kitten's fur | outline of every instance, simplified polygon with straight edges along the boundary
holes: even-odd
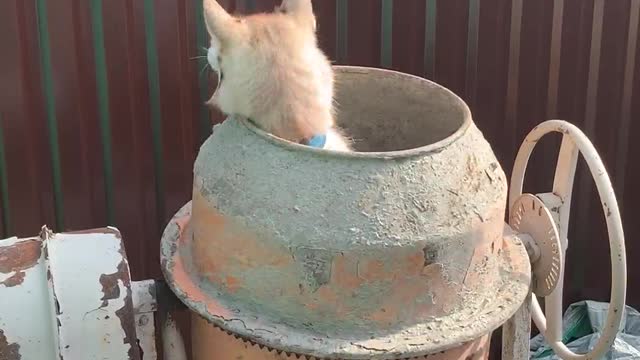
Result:
[[[316,26],[311,0],[286,0],[272,13],[238,17],[230,15],[214,0],[204,0],[205,21],[211,38],[211,46],[208,52],[208,61],[221,77],[219,88],[208,103],[216,106],[226,114],[243,116],[252,120],[262,129],[274,135],[299,144],[317,135],[327,135],[326,149],[350,151],[349,143],[334,125],[334,75],[329,61],[317,45]]]

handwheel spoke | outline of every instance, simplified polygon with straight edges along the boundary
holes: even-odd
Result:
[[[557,286],[549,296],[545,297],[545,310],[547,321],[547,327],[545,335],[548,341],[562,341],[563,333],[562,327],[563,311],[563,296],[564,274],[564,267],[562,267],[559,282],[558,280]]]
[[[562,140],[554,179],[553,190],[553,194],[559,200],[560,206],[553,210],[557,211],[557,216],[556,220],[562,248],[560,254],[563,259],[562,263],[565,262],[568,245],[567,233],[570,216],[571,199],[573,188],[575,175],[579,153],[579,150],[570,136],[564,135]],[[547,316],[547,327],[546,334],[548,341],[562,341],[563,296],[564,278],[564,265],[560,270],[560,274],[557,286],[551,294],[545,298],[545,309]]]
[[[570,209],[572,193],[578,158],[579,154],[579,150],[571,137],[565,134],[562,140],[554,180],[553,189],[553,193],[560,198],[561,204],[559,211],[559,223],[557,224],[564,250],[566,251],[567,245],[567,237],[570,214]]]

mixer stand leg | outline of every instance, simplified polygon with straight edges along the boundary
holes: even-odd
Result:
[[[502,360],[524,360],[529,359],[530,340],[531,328],[531,303],[528,297],[527,299],[518,310],[511,319],[510,319],[503,325],[502,336]]]

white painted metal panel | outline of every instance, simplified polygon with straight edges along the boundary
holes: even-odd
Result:
[[[53,234],[45,228],[38,238],[0,240],[0,359],[5,360],[98,360],[139,360],[129,268],[119,232],[112,228],[77,233]],[[152,310],[147,299],[146,308]]]

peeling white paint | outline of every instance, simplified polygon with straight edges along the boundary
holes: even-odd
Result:
[[[60,343],[63,359],[81,359],[122,360],[128,353],[130,345],[123,343],[126,335],[115,312],[125,306],[126,287],[122,280],[117,280],[119,294],[118,298],[105,300],[106,306],[103,306],[103,290],[99,279],[102,274],[113,274],[118,272],[118,265],[124,260],[120,252],[121,240],[113,234],[58,234],[48,241],[48,246],[53,284],[59,305]]]
[[[134,309],[137,314],[147,313],[151,313],[157,311],[157,303],[155,293],[155,281],[151,280],[145,280],[143,281],[137,281],[131,283],[133,305]]]
[[[135,318],[136,324],[136,335],[139,340],[141,349],[143,350],[142,360],[157,360],[157,353],[155,341],[155,334],[154,317],[153,313],[145,313],[143,314],[136,314]]]
[[[0,269],[5,269],[0,281],[6,280],[17,273],[21,274],[7,285],[1,283],[0,329],[10,345],[19,345],[19,358],[30,360],[122,360],[130,358],[131,345],[125,342],[127,335],[124,329],[130,329],[130,341],[137,353],[134,312],[130,297],[131,293],[129,269],[122,251],[122,241],[117,229],[102,229],[91,232],[64,234],[53,234],[45,228],[39,238],[0,240],[0,256]],[[24,254],[23,249],[29,250],[33,255],[17,262],[13,252]],[[143,314],[150,317],[153,324],[153,314]],[[20,248],[24,243],[30,246]],[[150,304],[147,309],[154,310]]]
[[[135,313],[136,329],[136,335],[143,352],[142,360],[157,360],[157,352],[155,340],[155,334],[154,313],[157,309],[157,303],[155,295],[155,283],[152,279],[139,282],[132,282],[132,291],[133,305]]]
[[[51,332],[54,326],[53,317],[50,311],[47,286],[46,269],[43,251],[38,261],[32,268],[24,270],[25,275],[23,281],[20,285],[11,287],[0,286],[1,297],[0,304],[0,326],[9,344],[16,343],[20,345],[19,352],[23,359],[36,359],[40,360],[57,359],[57,349],[55,338]],[[0,240],[0,248],[12,246],[19,243],[29,241],[41,241],[37,238],[21,239],[15,238]]]

